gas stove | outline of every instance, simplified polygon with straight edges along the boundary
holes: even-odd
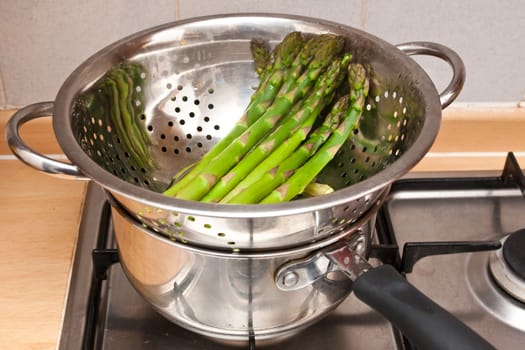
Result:
[[[378,213],[374,243],[370,252],[372,261],[391,264],[404,274],[413,285],[480,334],[498,349],[518,349],[525,341],[525,231],[525,179],[514,156],[510,153],[502,173],[455,173],[411,174],[393,184],[389,197]],[[118,255],[113,236],[111,214],[103,189],[91,182],[86,194],[59,345],[59,350],[94,349],[232,349],[231,345],[219,343],[179,327],[159,315],[131,286],[118,263]],[[358,300],[351,294],[337,309],[324,319],[291,338],[263,348],[274,349],[300,350],[327,348],[378,349],[414,349],[410,342],[383,317]],[[259,348],[254,337],[249,337],[247,346],[251,349]]]

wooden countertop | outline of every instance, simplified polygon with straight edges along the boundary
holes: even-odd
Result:
[[[4,125],[12,111],[0,112],[1,129],[0,164],[2,175],[0,182],[0,220],[1,224],[0,237],[0,335],[0,349],[34,350],[55,349],[59,330],[61,325],[62,312],[76,237],[85,182],[61,180],[38,172],[7,155],[11,154],[5,144],[4,135]],[[60,153],[52,135],[49,118],[38,120],[23,128],[30,145],[49,154]]]
[[[0,166],[3,175],[0,184],[0,220],[2,227],[0,234],[0,311],[0,349],[33,350],[55,349],[60,328],[63,309],[85,187],[85,182],[59,179],[35,171],[14,158],[5,144],[3,127],[14,111],[0,111]],[[449,108],[445,112],[438,139],[429,153],[413,171],[466,170],[502,170],[507,151],[515,151],[519,161],[525,166],[525,111],[517,108],[468,110]],[[46,154],[61,154],[60,149],[54,139],[49,117],[33,121],[23,128],[22,133],[30,146]]]

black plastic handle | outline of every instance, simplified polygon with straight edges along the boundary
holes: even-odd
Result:
[[[387,265],[382,265],[363,274],[353,282],[353,291],[359,299],[383,315],[397,328],[419,349],[431,350],[458,349],[466,350],[470,349],[474,350],[495,349],[492,345],[456,318],[427,297],[412,285],[391,266]]]

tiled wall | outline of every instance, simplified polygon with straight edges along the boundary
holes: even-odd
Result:
[[[457,103],[519,103],[525,95],[525,59],[525,2],[513,0],[503,2],[495,0],[479,0],[459,1],[455,0],[429,1],[408,0],[398,1],[376,0],[310,0],[306,1],[284,0],[251,1],[247,0],[159,0],[151,1],[129,0],[98,0],[82,1],[24,0],[16,1],[2,0],[0,4],[0,108],[15,107],[39,101],[52,100],[61,84],[72,70],[89,56],[113,41],[139,30],[178,19],[210,14],[233,12],[277,12],[319,17],[347,24],[370,32],[394,44],[409,41],[421,40],[438,42],[456,50],[464,60],[467,70],[467,81]],[[426,57],[417,59],[427,70],[439,88],[444,88],[451,74],[447,64]]]

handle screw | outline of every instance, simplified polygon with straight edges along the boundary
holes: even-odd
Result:
[[[287,287],[292,287],[296,285],[299,280],[299,277],[297,273],[293,271],[292,271],[285,273],[283,277],[282,278],[282,284]]]

